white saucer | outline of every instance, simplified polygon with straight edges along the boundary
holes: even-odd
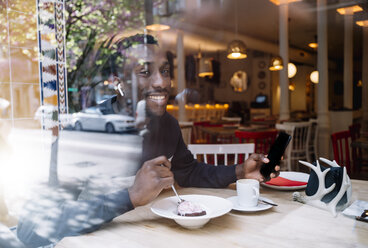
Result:
[[[233,210],[241,211],[246,212],[252,212],[263,211],[272,208],[272,205],[260,203],[256,206],[252,207],[248,207],[240,206],[238,203],[237,196],[233,196],[226,199],[230,201],[233,203]],[[259,197],[260,200],[264,200],[271,203],[275,203],[273,201],[267,198],[263,197]]]

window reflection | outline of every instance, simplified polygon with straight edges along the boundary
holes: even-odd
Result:
[[[17,221],[30,223],[29,228],[45,238],[42,242],[55,242],[67,234],[56,234],[58,225],[66,224],[66,228],[84,227],[84,231],[101,224],[113,215],[103,218],[77,213],[64,217],[64,213],[82,203],[81,211],[88,210],[88,206],[98,201],[117,208],[112,194],[119,190],[128,188],[133,182],[135,174],[145,161],[159,155],[172,156],[175,148],[165,149],[155,143],[166,144],[166,135],[171,129],[161,125],[158,116],[171,116],[180,122],[181,128],[193,129],[193,135],[186,135],[185,142],[208,142],[192,124],[207,125],[210,121],[217,124],[229,117],[238,124],[246,124],[256,119],[277,120],[279,113],[280,97],[279,74],[268,70],[267,65],[272,56],[279,52],[275,42],[279,27],[269,24],[278,22],[278,9],[268,1],[237,1],[244,14],[240,15],[238,38],[247,43],[247,60],[229,61],[226,57],[226,46],[234,39],[233,14],[234,1],[124,1],[106,1],[101,4],[75,0],[65,1],[53,1],[30,0],[16,1],[0,1],[0,178],[0,197],[0,211],[0,221],[11,219],[8,225],[16,226]],[[302,1],[289,6],[293,24],[300,14],[304,19],[290,28],[290,57],[299,69],[293,80],[296,89],[290,95],[291,118],[299,119],[298,112],[308,117],[316,116],[316,94],[308,76],[315,68],[317,51],[307,48],[307,32],[312,40],[315,34],[315,3]],[[341,36],[341,29],[332,22],[331,29],[333,46],[329,46],[331,86],[344,82],[341,66],[343,48],[337,38]],[[343,91],[330,88],[329,105],[333,108],[342,108]],[[213,76],[199,77],[200,53],[211,63]],[[147,31],[146,24],[169,24],[171,29],[155,32]],[[354,46],[354,58],[361,57],[360,29]],[[354,90],[354,106],[361,106],[362,90]],[[35,225],[34,220],[45,218],[44,212],[50,212],[51,221]],[[354,81],[359,81],[361,68],[354,72]],[[152,9],[145,11],[145,3],[149,3]],[[314,31],[303,32],[302,25]],[[342,22],[341,16],[335,16],[336,22]],[[336,12],[331,6],[329,16]],[[360,20],[367,14],[360,14]],[[27,218],[34,214],[33,220]]]

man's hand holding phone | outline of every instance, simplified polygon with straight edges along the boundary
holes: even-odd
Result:
[[[270,149],[267,157],[269,160],[269,162],[263,164],[260,170],[260,172],[266,180],[266,181],[273,177],[271,174],[276,172],[276,166],[280,167],[279,166],[280,162],[285,151],[289,143],[290,143],[291,137],[290,135],[284,132],[280,132],[277,137],[275,141],[272,145]]]
[[[267,181],[279,175],[280,166],[279,165],[282,157],[292,137],[284,132],[280,132],[277,137],[275,141],[272,145],[268,154],[267,157],[262,154],[253,154],[243,163],[236,166],[236,173],[237,179],[241,179],[245,178],[250,179],[255,179],[261,182]]]
[[[269,159],[264,155],[263,154],[259,154],[253,153],[255,154],[250,155],[248,159],[243,163],[236,166],[236,173],[237,179],[255,179],[259,181],[259,182],[263,182],[267,179],[261,174],[260,170],[263,165],[269,163]],[[272,178],[277,177],[279,173],[280,168],[281,167],[277,166],[275,168],[275,172],[271,173],[270,176]]]

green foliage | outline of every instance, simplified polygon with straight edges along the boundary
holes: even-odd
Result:
[[[144,1],[122,0],[109,0],[105,1],[91,0],[86,1],[80,0],[66,0],[66,32],[68,72],[68,84],[74,87],[83,85],[91,81],[96,74],[106,62],[105,56],[95,56],[96,51],[102,54],[114,53],[113,49],[106,47],[109,39],[116,34],[127,30],[143,27],[144,21]],[[99,43],[106,45],[104,46],[98,46]]]
[[[144,27],[144,0],[107,0],[103,1],[97,0],[66,0],[65,6],[66,10],[66,42],[68,70],[68,86],[80,89],[84,85],[93,85],[104,79],[101,74],[106,74],[108,69],[110,55],[116,53],[116,46],[113,46],[113,40],[117,34]],[[71,108],[77,110],[78,102],[75,102],[78,97],[69,93],[69,103],[71,103]]]

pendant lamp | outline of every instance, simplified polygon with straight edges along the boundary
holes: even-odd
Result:
[[[283,61],[281,57],[279,56],[274,56],[276,57],[272,57],[271,62],[270,60],[269,70],[272,71],[278,71],[283,69]]]
[[[158,31],[162,31],[170,29],[170,26],[169,26],[165,24],[161,23],[161,17],[170,15],[167,3],[162,3],[158,6],[156,6],[156,8],[160,8],[155,11],[154,10],[153,1],[151,0],[146,0],[144,1],[145,13],[146,29],[148,30],[157,32]],[[154,12],[158,12],[159,13],[154,13]]]
[[[198,53],[199,63],[198,76],[200,77],[204,77],[208,76],[209,77],[213,77],[214,73],[213,74],[212,64],[210,59],[207,59],[203,57],[202,56],[200,48],[199,49],[199,55]]]
[[[310,75],[310,79],[313,83],[317,84],[319,79],[319,74],[317,70],[315,71],[313,71]]]
[[[247,57],[246,50],[246,46],[243,41],[237,39],[238,33],[238,24],[237,9],[237,4],[238,0],[236,0],[235,3],[235,11],[234,9],[235,15],[235,37],[236,39],[232,41],[228,44],[227,53],[227,58],[230,59],[244,59]]]
[[[227,51],[227,58],[232,59],[244,59],[247,57],[246,50],[246,45],[240,40],[234,40],[229,43]]]
[[[297,71],[297,69],[295,65],[296,64],[291,63],[288,63],[288,78],[292,78],[296,75]]]
[[[212,64],[210,60],[210,59],[201,58],[199,62],[199,71],[198,76],[200,77],[204,77],[208,76],[209,77],[213,77],[214,74],[212,68]]]

